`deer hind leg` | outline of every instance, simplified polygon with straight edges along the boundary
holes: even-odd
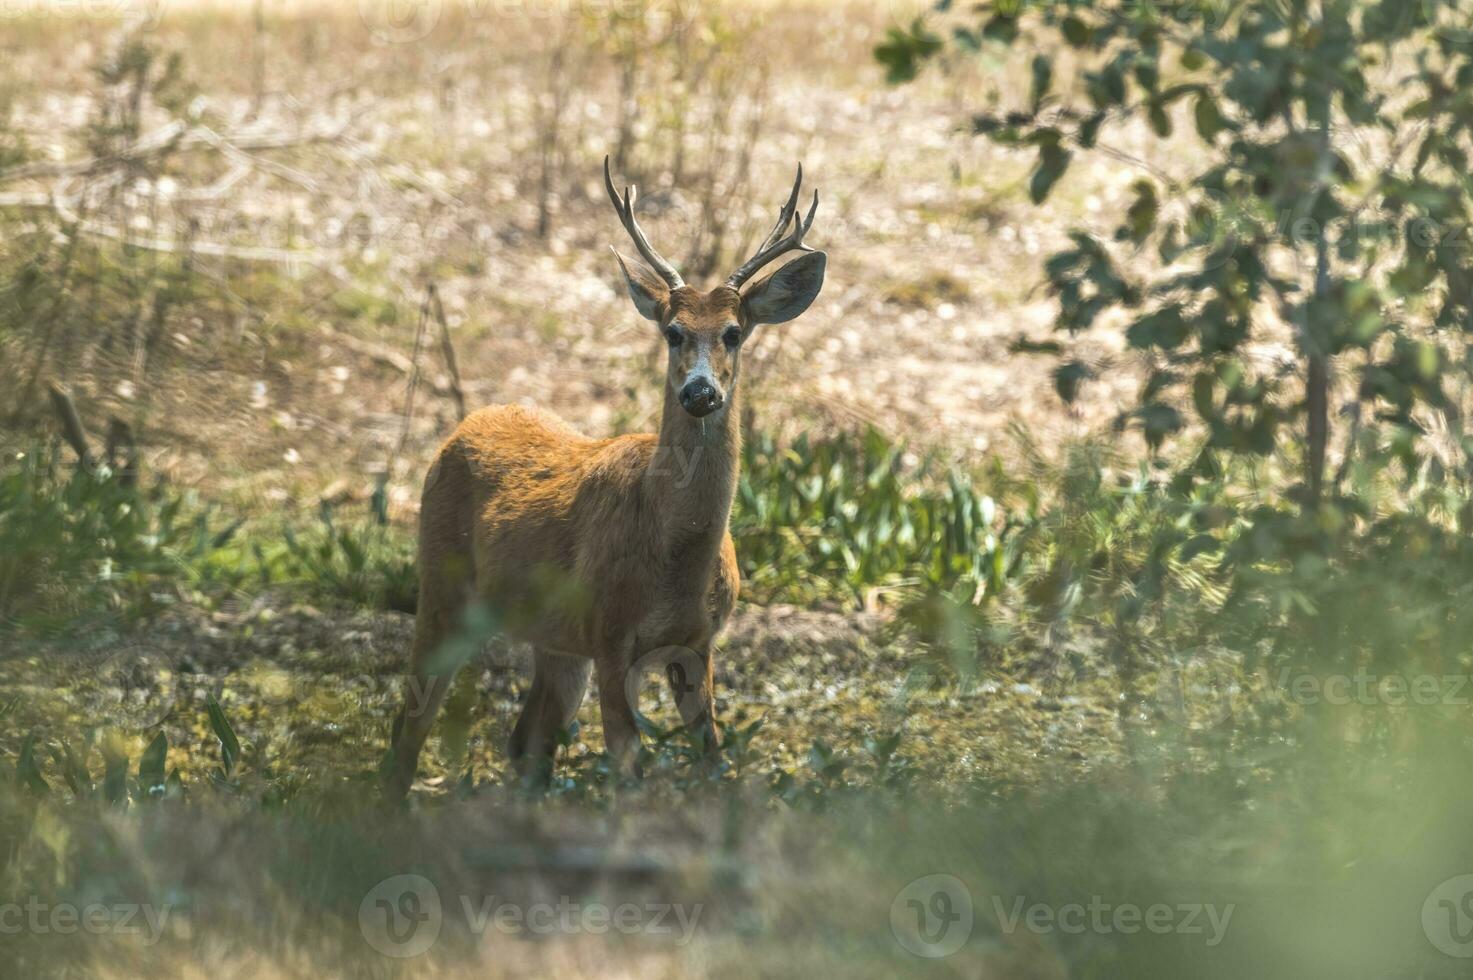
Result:
[[[550,779],[558,732],[570,727],[585,696],[593,664],[586,658],[540,650],[534,654],[534,677],[521,713],[510,738],[509,755],[523,779],[544,783]]]
[[[447,452],[430,470],[422,502],[419,557],[420,583],[415,632],[403,707],[394,725],[392,746],[383,771],[385,795],[392,800],[404,798],[413,782],[421,750],[461,663],[448,660],[450,642],[461,625],[464,611],[473,592],[475,576],[467,502],[469,474],[464,461]]]
[[[683,656],[672,659],[666,669],[666,678],[686,728],[700,743],[705,755],[709,758],[715,755],[720,746],[715,726],[714,683],[714,658],[709,647],[694,652],[694,657]]]
[[[616,771],[623,775],[641,775],[638,759],[639,738],[635,715],[636,708],[631,695],[638,692],[628,690],[629,665],[616,657],[607,657],[597,660],[596,669],[604,738],[608,755]]]
[[[415,777],[418,760],[424,744],[454,679],[458,664],[440,665],[434,663],[435,656],[453,632],[455,613],[435,608],[425,609],[427,598],[422,590],[417,618],[410,673],[406,680],[403,705],[394,726],[393,744],[385,773],[385,793],[391,799],[399,799],[406,795]]]

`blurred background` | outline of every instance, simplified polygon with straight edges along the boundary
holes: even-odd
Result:
[[[1008,0],[958,10],[948,3],[694,0],[0,0],[0,959],[25,976],[798,975],[1022,977],[1462,976],[1473,947],[1473,852],[1467,836],[1473,493],[1466,435],[1473,270],[1467,251],[1473,26],[1455,2]],[[593,437],[654,430],[659,418],[665,341],[631,309],[608,246],[625,247],[599,172],[607,154],[618,182],[638,185],[640,224],[693,285],[718,283],[765,235],[799,164],[822,200],[810,242],[830,255],[824,293],[799,321],[758,330],[743,353],[743,474],[732,524],[744,589],[717,663],[725,770],[702,774],[666,693],[647,686],[646,782],[619,787],[604,763],[596,704],[585,704],[545,794],[519,789],[502,750],[528,682],[522,649],[479,631],[405,810],[382,810],[375,789],[413,628],[418,487],[435,449],[466,411],[494,402],[537,405]]]

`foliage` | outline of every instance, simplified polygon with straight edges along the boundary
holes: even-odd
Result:
[[[365,607],[414,613],[417,606],[418,577],[412,538],[390,528],[385,520],[341,525],[333,520],[331,509],[325,509],[319,527],[305,535],[299,535],[289,526],[283,531],[286,550],[274,572],[287,582],[303,584],[310,593]],[[259,560],[265,565],[264,553],[257,549]]]
[[[79,632],[103,622],[132,623],[182,600],[207,601],[257,593],[269,588],[298,592],[305,597],[381,609],[414,611],[418,586],[412,538],[378,518],[339,523],[327,507],[316,526],[251,527],[243,517],[228,522],[217,517],[220,509],[160,484],[146,491],[106,467],[67,469],[57,454],[45,449],[23,452],[0,468],[0,625],[32,632]]]
[[[1384,528],[1374,507],[1398,502],[1380,490],[1394,482],[1459,485],[1470,470],[1461,411],[1473,362],[1464,329],[1473,306],[1466,233],[1473,210],[1462,135],[1473,120],[1473,104],[1461,94],[1473,73],[1473,50],[1448,5],[1353,0],[1142,4],[1129,0],[1011,1],[983,4],[956,28],[952,43],[965,51],[998,46],[1032,51],[1030,95],[1024,105],[976,114],[973,130],[998,144],[1037,152],[1030,188],[1035,203],[1047,199],[1080,154],[1103,151],[1114,133],[1146,127],[1163,150],[1192,138],[1198,149],[1171,158],[1196,163],[1182,176],[1150,165],[1134,186],[1134,202],[1110,239],[1081,229],[1044,267],[1061,331],[1071,337],[1106,321],[1123,323],[1126,341],[1148,368],[1135,405],[1118,420],[1156,448],[1189,431],[1194,444],[1172,487],[1186,498],[1203,486],[1219,484],[1235,459],[1260,458],[1279,495],[1242,512],[1252,529],[1224,553],[1242,590],[1290,575],[1301,592],[1328,568],[1375,548]],[[1055,374],[1061,396],[1071,401],[1096,370],[1061,344],[1044,348],[1066,353]],[[885,53],[894,77],[896,59],[924,60],[937,52],[911,43]],[[1287,342],[1292,359],[1263,359],[1254,352]],[[1183,536],[1182,548],[1199,548],[1197,536]],[[1175,133],[1188,120],[1193,136]]]
[[[776,599],[792,602],[833,600],[862,605],[874,591],[909,587],[969,589],[969,594],[999,589],[1008,573],[1006,551],[994,529],[1000,520],[995,502],[959,469],[936,475],[934,466],[913,466],[906,463],[906,447],[872,428],[861,435],[811,439],[805,434],[786,447],[761,434],[748,438],[732,527],[742,568],[744,593],[761,601]]]
[[[60,472],[63,464],[54,452],[40,450],[23,453],[0,468],[0,623],[45,630],[81,630],[105,613],[130,621],[178,600],[197,579],[193,571],[232,536],[235,527],[212,527],[208,510],[192,506],[188,496],[166,492],[147,494],[105,467]]]

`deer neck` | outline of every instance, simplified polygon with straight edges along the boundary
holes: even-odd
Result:
[[[711,583],[728,526],[740,463],[741,436],[737,416],[735,390],[731,391],[724,407],[699,420],[680,407],[677,397],[667,384],[662,420],[656,450],[646,475],[646,485],[655,504],[663,539],[667,571],[672,582],[703,590]]]

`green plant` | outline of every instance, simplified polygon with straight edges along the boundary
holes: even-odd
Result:
[[[864,433],[812,440],[805,435],[784,447],[763,434],[748,438],[732,527],[747,595],[762,601],[865,603],[874,591],[913,588],[961,588],[971,595],[999,590],[1009,573],[1006,544],[999,535],[997,505],[964,474],[954,470],[939,476],[905,463],[905,447],[872,428]]]
[[[290,525],[282,531],[286,549],[283,559],[266,577],[278,576],[312,593],[367,607],[414,613],[417,604],[418,578],[412,539],[396,532],[382,520],[350,524],[337,524],[330,509],[324,508],[319,526],[299,535]],[[258,560],[264,568],[268,567],[263,552],[258,551]]]
[[[212,529],[208,510],[194,505],[189,496],[160,487],[146,492],[103,467],[92,470],[77,468],[63,474],[57,453],[33,449],[6,460],[0,471],[0,626],[18,626],[45,631],[73,631],[105,617],[129,622],[174,602],[198,581],[198,569],[207,557],[227,543],[236,528]]]
[[[53,788],[43,775],[37,747],[44,744],[55,768],[65,783],[73,802],[100,800],[110,805],[125,805],[130,799],[141,804],[161,799],[184,800],[186,788],[178,767],[166,768],[170,742],[164,730],[157,730],[139,756],[134,779],[128,778],[129,757],[121,739],[113,733],[103,739],[100,748],[103,765],[101,784],[93,783],[90,760],[96,741],[96,729],[88,729],[77,741],[81,749],[74,748],[73,741],[64,740],[46,745],[33,733],[22,739],[14,771],[14,784],[36,797],[53,796]],[[233,791],[240,787],[233,779],[241,754],[241,745],[227,717],[213,695],[206,696],[207,720],[221,747],[221,767],[208,773],[209,782],[218,788]]]

